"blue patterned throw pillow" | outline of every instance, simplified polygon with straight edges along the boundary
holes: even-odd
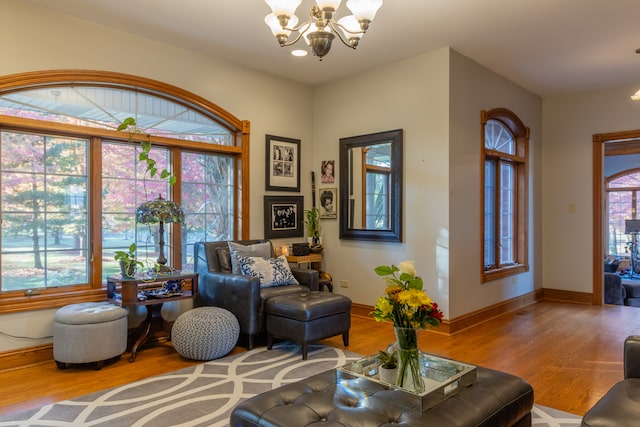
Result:
[[[259,279],[261,288],[267,287],[299,284],[292,273],[285,256],[284,255],[277,258],[259,257],[251,257],[239,256],[238,259],[240,263],[241,273],[247,276],[255,277]]]

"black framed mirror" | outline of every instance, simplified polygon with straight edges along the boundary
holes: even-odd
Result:
[[[403,130],[399,129],[377,133],[344,138],[340,138],[340,184],[339,188],[340,206],[340,239],[387,241],[402,242],[402,222]]]

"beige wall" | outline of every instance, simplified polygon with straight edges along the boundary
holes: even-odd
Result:
[[[454,318],[517,296],[523,295],[541,287],[542,264],[540,257],[541,235],[540,231],[541,217],[542,188],[540,179],[542,155],[542,100],[538,97],[457,52],[452,51],[451,68],[450,175],[451,182],[449,223],[450,249],[450,317]],[[511,109],[530,129],[529,162],[529,258],[530,272],[485,283],[480,282],[482,260],[481,256],[480,169],[481,132],[480,111],[499,107]]]
[[[640,84],[616,87],[604,90],[546,98],[543,103],[544,139],[543,158],[543,242],[542,246],[543,286],[548,288],[591,293],[593,284],[592,261],[593,247],[592,236],[593,214],[592,134],[640,129],[640,103],[631,101],[629,96],[639,88]]]
[[[358,303],[373,305],[384,289],[384,281],[373,273],[375,266],[395,264],[406,259],[414,260],[419,274],[424,278],[425,288],[432,298],[441,305],[447,318],[448,278],[442,271],[446,270],[448,261],[444,258],[438,259],[442,251],[439,245],[440,231],[448,229],[448,214],[449,64],[449,49],[445,48],[320,86],[314,92],[314,143],[313,168],[318,174],[321,160],[336,160],[336,170],[345,167],[339,164],[339,138],[397,129],[404,129],[404,190],[403,201],[404,243],[392,243],[340,240],[337,220],[323,220],[321,224],[325,245],[325,268],[332,274],[336,291],[347,295]],[[339,288],[340,280],[349,281],[349,288]]]

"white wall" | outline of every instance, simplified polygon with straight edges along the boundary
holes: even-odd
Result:
[[[592,262],[593,249],[592,238],[593,217],[592,212],[593,201],[592,166],[593,134],[640,129],[640,103],[630,100],[630,95],[636,91],[640,85],[627,85],[604,90],[546,98],[543,102],[543,119],[544,125],[543,142],[543,220],[542,224],[543,242],[543,287],[548,288],[591,293],[593,285]]]
[[[403,204],[404,242],[396,243],[339,240],[338,222],[323,220],[321,224],[325,250],[325,269],[333,275],[335,291],[347,295],[360,304],[373,305],[384,289],[384,281],[373,272],[375,266],[397,264],[406,259],[415,260],[417,272],[423,276],[426,292],[441,306],[447,318],[448,280],[446,273],[448,261],[438,262],[437,257],[442,251],[439,245],[441,230],[448,230],[448,191],[449,49],[445,48],[317,87],[314,91],[314,170],[318,173],[321,160],[336,159],[336,169],[346,167],[339,164],[339,138],[355,136],[396,129],[404,129],[404,187]],[[339,288],[340,280],[349,281],[349,288]]]
[[[250,193],[251,213],[251,238],[263,238],[263,216],[265,133],[302,139],[302,170],[310,171],[313,152],[311,148],[311,89],[306,86],[220,61],[168,45],[63,15],[18,0],[1,0],[0,7],[3,23],[0,27],[3,59],[0,63],[0,75],[50,69],[87,69],[113,71],[137,75],[161,81],[195,93],[215,103],[237,117],[251,122],[251,162]],[[1,333],[5,332],[13,335],[38,337],[51,335],[54,309],[35,312],[15,314],[0,314],[0,345],[0,351],[47,342],[11,338]],[[311,194],[308,174],[302,174],[302,192],[308,199]]]
[[[540,231],[541,217],[541,198],[542,101],[539,97],[525,90],[459,53],[451,51],[451,73],[450,172],[451,182],[449,223],[450,249],[450,314],[452,318],[528,293],[541,286],[542,263],[540,259],[541,235]],[[480,282],[482,261],[480,240],[481,220],[480,204],[481,148],[480,134],[481,130],[480,111],[503,107],[515,113],[530,130],[529,161],[529,272],[506,278],[484,283]]]

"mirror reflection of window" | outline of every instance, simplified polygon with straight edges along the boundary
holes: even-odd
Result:
[[[363,201],[363,221],[366,229],[381,230],[389,229],[389,217],[390,213],[389,192],[391,172],[391,144],[387,142],[363,148],[363,180],[364,186],[362,194],[366,195]]]

